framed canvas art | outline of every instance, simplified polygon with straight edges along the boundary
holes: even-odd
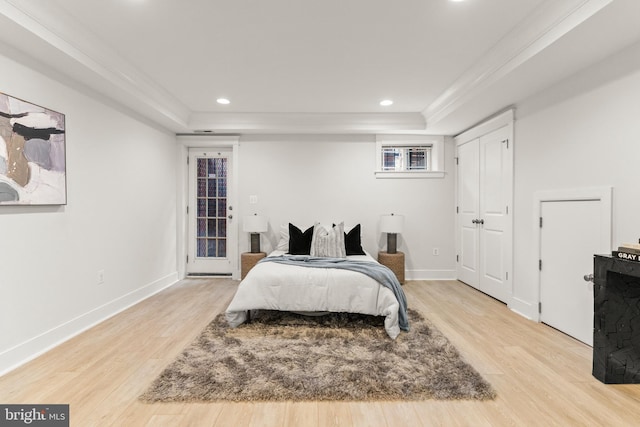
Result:
[[[65,116],[62,114],[0,92],[0,205],[66,205],[66,164],[65,141]]]

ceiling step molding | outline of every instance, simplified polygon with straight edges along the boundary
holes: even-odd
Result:
[[[549,0],[544,3],[509,33],[473,66],[459,78],[441,95],[422,112],[429,126],[433,125],[454,112],[470,100],[529,60],[613,1],[614,0]]]
[[[117,102],[161,125],[178,133],[199,130],[209,130],[213,132],[266,133],[426,133],[427,124],[431,130],[434,125],[460,111],[470,101],[487,95],[486,91],[609,4],[614,0],[548,0],[515,27],[432,103],[422,111],[402,113],[210,113],[190,111],[186,105],[134,66],[116,51],[100,40],[88,29],[52,1],[0,0],[0,24],[7,21],[25,33],[15,35],[17,41],[22,36],[40,41],[42,46],[31,47],[24,53],[34,55],[42,52],[57,71],[64,73],[94,89],[106,98]]]
[[[60,69],[61,72],[70,72],[76,78],[86,83],[98,81],[101,94],[131,108],[148,118],[180,133],[207,131],[218,133],[352,133],[421,132],[427,127],[421,112],[399,113],[210,113],[193,112],[123,58],[76,21],[73,17],[48,2],[25,2],[14,0],[0,0],[0,14],[7,18],[54,49],[58,64],[73,63],[81,66],[79,71]]]
[[[421,132],[425,131],[426,124],[423,115],[417,113],[193,113],[189,122],[189,128],[195,130],[204,130],[216,132],[243,133],[377,133],[405,131]]]
[[[65,60],[70,59],[83,67],[83,72],[89,80],[99,76],[102,80],[102,94],[110,98],[118,98],[118,92],[124,95],[115,100],[131,106],[129,100],[135,99],[134,110],[142,104],[153,112],[154,119],[160,116],[167,122],[179,127],[185,127],[189,116],[189,111],[187,107],[144,74],[130,64],[115,51],[93,36],[89,30],[82,28],[78,22],[48,2],[23,2],[12,0],[0,0],[0,14],[12,21],[34,36],[55,48],[57,54],[65,55]],[[69,71],[62,68],[61,72]]]

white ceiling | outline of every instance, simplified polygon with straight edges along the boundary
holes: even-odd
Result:
[[[321,1],[301,0],[0,0],[0,39],[4,53],[25,59],[57,78],[78,83],[177,133],[196,131],[285,133],[412,132],[455,134],[506,107],[514,104],[635,42],[640,40],[640,0],[467,0],[459,3],[446,0],[325,0]],[[381,107],[378,102],[387,98],[395,100],[391,107]],[[225,106],[215,103],[218,97],[230,98],[231,104]]]

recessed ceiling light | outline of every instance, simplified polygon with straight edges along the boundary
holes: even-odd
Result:
[[[217,103],[225,105],[230,104],[230,103],[229,99],[225,98],[218,98],[216,101]]]
[[[388,100],[384,100],[380,102],[380,105],[383,106],[389,106],[393,104],[393,102],[394,101],[386,99]]]

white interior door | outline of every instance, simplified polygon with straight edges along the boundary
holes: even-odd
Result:
[[[507,213],[509,180],[510,176],[508,169],[509,165],[508,147],[509,131],[504,127],[481,137],[479,141],[480,182],[479,201],[479,240],[480,244],[479,257],[479,288],[484,292],[504,302],[508,300],[510,292],[506,278],[506,257],[505,250],[507,246],[505,240],[508,217]]]
[[[509,224],[508,207],[510,199],[510,157],[508,152],[509,128],[503,127],[459,146],[457,151],[458,165],[457,190],[458,215],[457,234],[458,255],[457,272],[458,279],[499,300],[507,303],[510,293],[509,284],[506,274],[509,256],[509,249],[507,228]]]
[[[458,255],[457,272],[458,279],[478,289],[479,283],[479,276],[478,269],[479,257],[478,253],[479,247],[479,236],[477,220],[480,218],[479,207],[479,148],[478,139],[458,147],[457,155],[458,161],[457,199],[458,203],[458,243],[459,251]]]
[[[608,231],[602,229],[603,219],[602,200],[558,200],[541,202],[540,210],[542,218],[540,232],[540,320],[549,325],[593,346],[593,283],[584,281],[584,275],[593,273],[593,255],[603,251],[602,242],[608,238],[602,234]]]
[[[187,274],[196,275],[231,275],[236,264],[237,241],[232,225],[235,220],[232,193],[232,149],[213,148],[211,149],[189,149],[189,190],[188,225]]]

